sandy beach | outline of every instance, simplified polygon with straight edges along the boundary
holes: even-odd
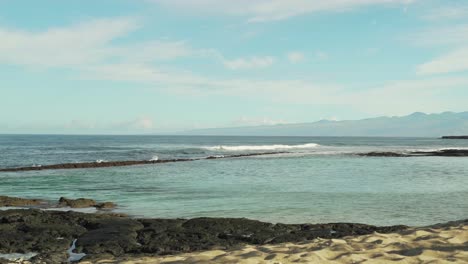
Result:
[[[154,257],[129,257],[113,259],[114,258],[80,262],[81,264],[102,263],[141,264],[160,263],[243,263],[247,264],[262,263],[387,263],[468,263],[468,223],[428,228],[414,228],[396,233],[384,234],[377,233],[354,237],[346,237],[342,239],[316,239],[310,242],[298,243],[287,243],[275,245],[251,246],[246,246],[241,249],[228,251],[220,250],[213,250],[186,254]]]

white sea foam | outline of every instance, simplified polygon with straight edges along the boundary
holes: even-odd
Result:
[[[97,163],[102,163],[106,161],[100,159],[95,161]]]
[[[202,147],[205,149],[213,151],[243,151],[264,150],[280,150],[301,149],[306,149],[315,148],[321,145],[314,143],[307,143],[309,144],[295,145],[283,145],[279,144],[271,145],[246,145],[230,146],[224,145],[216,146],[212,146]]]
[[[148,161],[158,161],[159,159],[159,157],[158,156],[154,156]]]
[[[77,239],[75,239],[72,243],[71,247],[67,250],[67,255],[68,253],[69,257],[68,261],[71,262],[75,262],[79,261],[87,255],[84,253],[76,253],[72,252],[74,251],[76,247],[75,243],[76,244]]]
[[[29,260],[39,254],[37,253],[32,252],[28,253],[12,253],[4,254],[0,253],[0,259],[5,259],[9,261],[13,261],[13,263],[19,263],[25,260]]]

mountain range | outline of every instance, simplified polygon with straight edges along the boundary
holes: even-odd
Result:
[[[416,112],[406,116],[396,116],[390,117],[386,116],[357,120],[348,120],[340,121],[324,120],[308,123],[282,124],[272,125],[252,126],[202,129],[187,131],[182,134],[188,135],[203,135],[258,136],[364,136],[387,137],[436,137],[456,135],[468,135],[468,112],[455,113],[453,112],[446,112],[435,114],[428,114],[420,112]]]

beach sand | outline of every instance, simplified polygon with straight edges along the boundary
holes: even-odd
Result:
[[[468,263],[468,227],[467,223],[458,225],[451,225],[429,228],[414,228],[397,233],[383,234],[376,233],[368,235],[353,237],[346,237],[342,239],[317,239],[303,243],[287,243],[275,245],[253,246],[249,245],[237,250],[226,251],[222,250],[215,250],[170,256],[144,257],[128,257],[117,259],[104,259],[91,263],[120,263],[124,264],[177,263],[243,263],[247,264],[260,263],[382,263]],[[81,264],[91,264],[85,261]]]

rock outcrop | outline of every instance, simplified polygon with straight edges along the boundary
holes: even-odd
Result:
[[[17,207],[32,206],[36,206],[46,202],[44,200],[36,199],[29,199],[14,197],[4,196],[0,196],[0,207]]]
[[[430,151],[415,151],[406,153],[388,152],[377,152],[361,153],[356,154],[360,156],[375,157],[426,157],[430,156],[451,157],[468,157],[468,149],[442,149],[444,150]]]
[[[297,242],[309,240],[319,237],[324,238],[338,238],[346,236],[370,234],[374,232],[387,233],[406,229],[406,226],[400,226],[378,227],[369,225],[348,223],[324,224],[274,224],[245,219],[219,218],[173,219],[134,219],[111,214],[87,214],[74,212],[48,211],[43,211],[35,209],[21,210],[14,210],[0,211],[0,253],[27,252],[38,252],[38,256],[34,257],[31,261],[36,264],[41,260],[64,258],[64,253],[76,238],[76,253],[85,252],[88,259],[96,256],[109,255],[116,256],[142,254],[161,255],[212,249],[216,248],[231,249],[246,244],[273,244],[287,242]]]
[[[37,208],[62,208],[66,207],[75,208],[85,208],[94,207],[100,210],[110,210],[115,208],[118,206],[112,202],[103,202],[99,203],[92,199],[84,198],[72,199],[61,197],[58,202],[54,202],[38,199],[29,199],[14,197],[4,196],[0,196],[0,207],[14,207]]]
[[[213,159],[237,158],[246,157],[268,155],[289,153],[287,152],[263,152],[261,153],[249,153],[230,155],[225,155],[213,156],[201,158],[182,159],[148,160],[140,160],[118,161],[107,161],[91,162],[69,163],[55,164],[49,165],[33,166],[10,168],[0,168],[0,172],[12,172],[29,171],[48,170],[71,169],[99,168],[108,167],[113,167],[132,166],[137,165],[160,164],[165,163],[184,162],[200,160]]]

